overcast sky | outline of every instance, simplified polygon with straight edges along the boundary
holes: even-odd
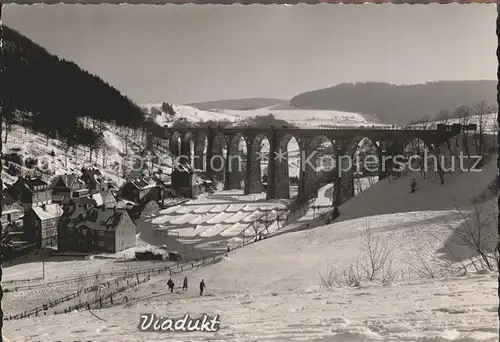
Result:
[[[495,23],[496,5],[437,5],[296,5],[292,6],[274,5],[162,5],[75,5],[67,4],[26,6],[10,4],[4,6],[3,22],[43,46],[50,52],[73,61],[85,69],[98,75],[140,104],[162,102],[185,103],[236,98],[263,97],[288,99],[301,92],[322,88],[345,82],[378,81],[399,84],[421,83],[426,81],[496,79],[497,68]]]

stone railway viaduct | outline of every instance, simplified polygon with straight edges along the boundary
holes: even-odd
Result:
[[[353,157],[361,140],[367,138],[376,146],[379,163],[379,180],[387,177],[387,165],[382,173],[382,156],[386,157],[403,154],[405,145],[416,139],[420,139],[430,149],[438,147],[461,132],[461,125],[438,125],[438,129],[379,127],[342,127],[294,128],[285,126],[279,127],[272,126],[267,128],[245,127],[197,127],[165,128],[168,146],[171,152],[188,162],[193,162],[195,169],[204,170],[209,177],[224,182],[225,189],[240,189],[240,175],[233,171],[238,169],[239,142],[243,139],[247,149],[244,183],[244,194],[262,193],[261,160],[261,143],[266,137],[270,144],[268,164],[267,199],[290,198],[288,158],[275,157],[281,152],[286,154],[288,143],[292,137],[296,139],[300,149],[301,161],[297,201],[304,201],[317,195],[317,191],[322,184],[316,167],[316,158],[311,157],[323,141],[330,141],[334,149],[336,165],[344,163],[341,170],[347,169],[347,158],[342,159],[342,155]],[[348,171],[331,171],[328,181],[334,181],[335,205],[340,205],[354,196],[354,175],[352,168]],[[194,161],[187,160],[194,155]],[[223,147],[227,152],[224,156]]]

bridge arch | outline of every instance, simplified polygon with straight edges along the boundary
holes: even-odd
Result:
[[[210,157],[206,159],[207,167],[210,169],[213,180],[219,182],[224,183],[226,178],[225,165],[226,158],[227,154],[228,146],[227,140],[225,134],[220,132],[216,132],[211,142],[211,150]]]
[[[297,196],[298,191],[301,161],[301,150],[298,137],[288,132],[278,136],[277,146],[276,151],[277,155],[272,156],[275,168],[274,191],[274,198],[285,199]]]
[[[247,145],[247,141],[245,137],[242,133],[237,133],[236,135],[229,137],[229,149],[228,147],[229,158],[228,165],[225,167],[229,167],[229,170],[226,174],[230,177],[227,183],[228,189],[241,189],[245,187],[241,185],[246,183],[247,156],[248,150]]]
[[[178,131],[174,131],[170,136],[169,141],[169,149],[172,154],[172,155],[176,157],[180,155],[181,149],[182,134]]]
[[[430,146],[423,140],[417,137],[412,137],[404,142],[402,147],[405,158],[406,166],[410,168],[410,170],[417,170],[423,168],[423,163],[425,156],[430,150]]]
[[[334,167],[334,158],[335,144],[327,135],[318,135],[307,139],[302,139],[301,145],[301,166],[299,180],[299,192],[298,196],[303,200],[314,197],[317,197],[320,186],[326,182],[332,182],[335,174]]]
[[[384,142],[378,141],[371,137],[359,135],[348,142],[343,155],[350,158],[350,163],[355,177],[361,177],[366,174],[372,175],[378,172],[380,162],[381,152],[385,147]]]
[[[180,156],[183,161],[190,164],[193,159],[194,152],[195,138],[195,134],[191,132],[184,132],[181,136],[181,141]]]
[[[206,162],[208,143],[208,135],[204,132],[200,131],[195,134],[193,140],[193,166],[196,170],[200,170],[206,172],[207,170],[207,166]]]

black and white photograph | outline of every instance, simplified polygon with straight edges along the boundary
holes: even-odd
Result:
[[[496,4],[379,4],[253,5],[43,4],[1,4],[1,209],[0,336],[7,342],[91,341],[96,342],[175,341],[498,341],[498,290],[498,137]]]

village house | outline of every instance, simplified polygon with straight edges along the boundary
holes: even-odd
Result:
[[[52,203],[52,192],[48,184],[38,177],[19,177],[17,181],[13,185],[8,188],[8,194],[12,199],[23,206],[26,211],[33,207],[50,204]]]
[[[203,187],[198,181],[199,177],[193,169],[188,163],[182,163],[177,165],[173,169],[171,176],[171,181],[173,189],[176,193],[188,198],[193,198],[199,195],[202,191]]]
[[[95,193],[91,195],[92,200],[96,202],[96,206],[114,207],[118,204],[117,203],[116,199],[111,190],[102,190],[100,191]]]
[[[81,171],[82,175],[81,178],[85,183],[87,188],[89,189],[90,193],[94,193],[100,191],[107,190],[111,190],[111,184],[108,180],[107,182],[99,169],[95,168],[82,168]]]
[[[62,207],[55,203],[48,204],[43,204],[39,206],[34,206],[25,213],[24,220],[24,228],[27,240],[36,244],[37,247],[42,248],[50,247],[51,248],[58,249],[58,227],[63,211]]]
[[[136,246],[136,226],[134,222],[130,217],[126,210],[122,209],[110,208],[100,207],[102,208],[91,208],[87,210],[77,209],[75,212],[71,213],[66,226],[67,231],[64,249],[85,252],[99,252],[114,253]]]
[[[86,183],[75,174],[67,174],[54,177],[51,183],[52,195],[52,201],[59,203],[67,203],[70,199],[75,198],[81,197],[89,194],[89,190],[87,187]]]
[[[2,208],[1,223],[2,233],[8,235],[10,241],[14,246],[16,248],[25,246],[27,243],[24,236],[23,222],[24,212],[24,208],[13,200],[5,190],[2,194]]]
[[[154,201],[159,202],[163,197],[163,186],[151,177],[143,176],[137,178],[128,180],[123,186],[120,190],[118,196],[121,199],[135,203],[137,205],[144,202]]]

